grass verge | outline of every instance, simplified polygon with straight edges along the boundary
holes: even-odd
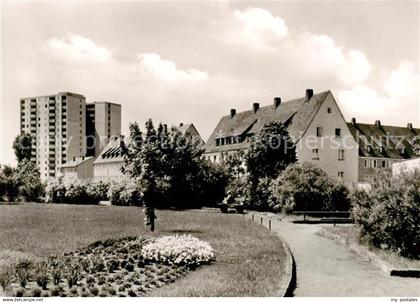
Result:
[[[270,296],[276,293],[283,275],[285,252],[279,239],[261,226],[242,219],[241,215],[222,214],[209,211],[192,210],[186,211],[157,211],[157,229],[152,235],[143,224],[144,214],[140,208],[128,207],[112,207],[69,205],[37,204],[28,203],[16,206],[0,206],[0,251],[29,253],[35,256],[44,256],[69,252],[82,248],[97,240],[143,235],[154,236],[173,234],[189,234],[209,242],[216,252],[216,262],[209,266],[202,267],[171,284],[150,292],[151,296]]]
[[[420,269],[420,260],[415,260],[402,257],[396,254],[389,251],[380,249],[368,244],[363,242],[360,237],[360,227],[356,225],[339,225],[335,226],[324,226],[323,230],[336,236],[347,245],[353,246],[363,253],[364,250],[367,258],[371,258],[372,257],[376,257],[378,261],[386,263],[387,266],[396,269]],[[322,236],[322,230],[321,233]]]

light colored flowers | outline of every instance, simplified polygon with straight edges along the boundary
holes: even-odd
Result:
[[[163,236],[143,246],[141,252],[143,258],[152,261],[162,262],[170,264],[183,265],[193,267],[209,263],[215,259],[214,251],[210,244],[190,235],[175,235],[173,236]]]

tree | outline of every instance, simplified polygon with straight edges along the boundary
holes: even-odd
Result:
[[[286,213],[290,213],[294,211],[317,211],[321,210],[328,211],[348,211],[350,207],[350,202],[348,196],[349,192],[343,183],[337,179],[332,178],[318,166],[311,163],[305,162],[306,163],[290,165],[282,172],[277,179],[273,181],[271,188],[272,198],[270,201],[270,208],[275,211],[282,211]]]
[[[204,184],[212,179],[216,179],[215,175],[205,175],[203,171],[215,172],[208,167],[203,157],[203,150],[193,143],[176,128],[168,129],[166,125],[160,124],[155,128],[152,121],[148,120],[145,126],[145,135],[142,134],[137,124],[130,125],[130,141],[125,162],[124,172],[137,181],[142,192],[146,215],[146,222],[152,226],[154,221],[154,208],[158,207],[171,208],[189,208],[202,206],[204,200],[198,201],[207,193]]]
[[[40,181],[40,175],[39,171],[35,165],[30,160],[26,158],[19,162],[17,167],[16,176],[18,180],[18,186],[19,196],[22,200],[34,202],[39,202],[45,194],[45,188],[44,184]]]
[[[250,196],[249,206],[252,208],[254,204],[264,204],[268,201],[258,199],[266,194],[258,194],[265,189],[257,187],[260,185],[264,186],[279,175],[289,164],[296,162],[296,149],[295,145],[292,141],[286,128],[281,122],[271,122],[264,125],[262,129],[251,144],[249,152],[245,155],[245,159],[248,181],[250,186],[249,190]]]
[[[251,147],[245,158],[247,170],[251,179],[257,180],[263,177],[276,178],[282,170],[283,170],[290,164],[296,162],[296,154],[295,145],[292,141],[286,128],[281,122],[270,122],[265,125],[257,136],[255,140],[251,143]]]
[[[13,147],[18,162],[20,162],[26,159],[30,160],[31,156],[32,144],[32,139],[30,135],[25,133],[26,134],[21,134],[16,137],[13,143]]]

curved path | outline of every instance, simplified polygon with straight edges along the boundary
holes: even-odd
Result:
[[[420,296],[420,279],[412,278],[392,277],[387,275],[382,271],[363,259],[343,245],[333,240],[322,237],[316,234],[320,230],[322,225],[316,225],[294,224],[290,222],[283,222],[272,218],[272,230],[285,240],[289,246],[295,259],[297,283],[294,295],[303,297],[314,296],[384,296],[412,297]]]

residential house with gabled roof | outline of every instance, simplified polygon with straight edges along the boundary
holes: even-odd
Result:
[[[85,180],[93,178],[93,163],[95,159],[94,157],[87,157],[83,156],[81,157],[73,157],[73,159],[66,163],[61,165],[60,169],[60,173],[63,179],[63,182],[71,182],[75,180]]]
[[[339,178],[348,184],[358,181],[358,145],[354,139],[331,91],[314,94],[312,89],[307,89],[304,97],[284,102],[278,97],[274,98],[272,105],[260,107],[258,103],[254,103],[251,110],[237,113],[235,109],[231,109],[230,114],[222,117],[207,141],[205,147],[205,157],[214,162],[220,161],[226,154],[243,150],[248,150],[253,139],[261,130],[266,123],[274,121],[282,122],[286,126],[289,133],[296,146],[297,158],[299,162],[311,162],[317,164],[331,176]]]
[[[204,146],[204,141],[200,135],[194,124],[191,123],[187,124],[180,123],[178,127],[175,127],[185,136],[193,143],[198,145],[199,146]]]
[[[125,150],[128,141],[122,136],[113,138],[105,147],[101,152],[93,163],[94,175],[94,180],[98,182],[101,181],[119,181],[128,177],[122,173],[121,169],[124,163]]]
[[[352,119],[348,126],[353,136],[359,144],[358,182],[371,182],[379,170],[382,170],[391,173],[393,164],[399,163],[407,160],[414,159],[420,156],[420,129],[416,128],[410,123],[405,127],[390,126],[382,125],[378,119],[374,124],[357,123],[355,118]]]
[[[125,148],[127,148],[129,141],[129,139],[122,136],[118,137],[114,137],[103,149],[93,163],[94,177],[95,181],[118,181],[127,178],[127,175],[123,174],[121,170],[123,166],[126,152]],[[181,124],[177,128],[179,131],[194,143],[204,144],[202,139],[197,130],[193,124]]]

